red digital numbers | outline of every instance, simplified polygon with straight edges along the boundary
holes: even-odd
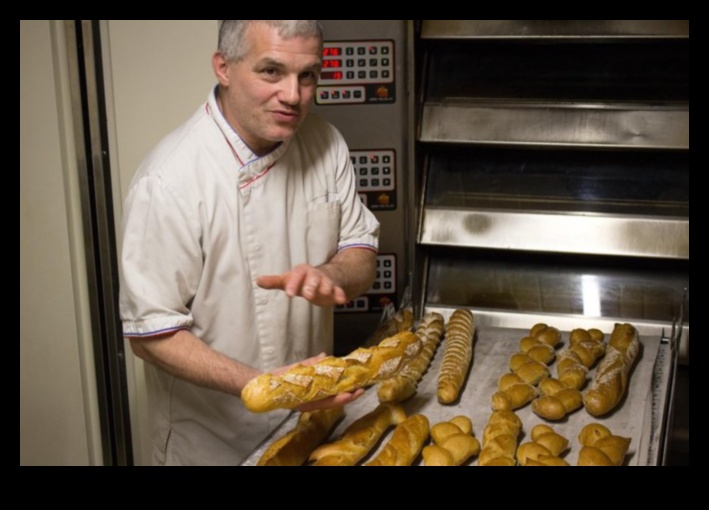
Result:
[[[340,60],[324,60],[323,63],[323,68],[338,68],[342,67],[342,61]]]
[[[341,48],[337,47],[327,47],[323,49],[323,55],[324,57],[335,56],[340,56],[342,51]]]

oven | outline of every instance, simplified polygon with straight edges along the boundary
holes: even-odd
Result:
[[[416,20],[411,32],[415,66],[411,110],[415,125],[409,198],[412,205],[413,293],[416,316],[432,310],[447,315],[458,306],[472,309],[480,327],[527,328],[544,321],[565,330],[596,327],[609,333],[616,322],[632,322],[642,334],[662,337],[668,344],[669,397],[672,401],[677,365],[689,367],[689,28],[687,20]],[[662,413],[667,427],[672,419]]]

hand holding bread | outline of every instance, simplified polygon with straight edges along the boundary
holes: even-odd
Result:
[[[346,392],[352,391],[392,377],[397,374],[407,361],[416,355],[421,350],[421,342],[415,334],[407,330],[384,340],[374,347],[357,349],[348,355],[340,358],[329,356],[312,365],[297,365],[280,375],[265,373],[251,380],[244,388],[240,395],[245,407],[256,414],[280,408],[293,409],[303,404]]]

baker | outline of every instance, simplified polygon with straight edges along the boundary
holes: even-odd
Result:
[[[187,122],[163,139],[141,163],[126,197],[122,227],[120,308],[124,334],[136,355],[145,361],[152,444],[152,463],[164,465],[237,465],[285,418],[285,410],[255,415],[245,409],[238,395],[249,380],[266,371],[278,373],[297,361],[312,362],[333,349],[333,309],[368,290],[374,281],[379,229],[377,220],[358,198],[347,145],[338,131],[318,115],[309,113],[322,63],[322,32],[317,20],[225,20],[220,24],[218,47],[211,60],[217,83],[207,100]],[[360,396],[361,389],[308,404],[302,411],[343,405]]]

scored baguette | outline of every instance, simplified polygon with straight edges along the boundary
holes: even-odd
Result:
[[[639,333],[635,327],[627,323],[621,324],[619,323],[615,325],[606,349],[605,355],[599,364],[588,388],[583,395],[583,403],[587,411],[592,415],[597,417],[605,415],[617,407],[627,392],[630,377],[630,373],[641,347],[639,339]]]
[[[442,337],[444,324],[443,316],[435,312],[430,312],[424,316],[421,322],[416,329],[416,334],[422,342],[421,351],[405,365],[397,375],[380,383],[377,393],[380,402],[402,402],[414,395],[419,382],[428,368]]]
[[[400,405],[392,403],[383,403],[369,413],[356,420],[345,429],[341,437],[336,441],[319,446],[310,455],[309,460],[314,461],[313,466],[354,466],[371,451],[388,428],[399,424],[407,418],[406,412]]]
[[[241,398],[246,408],[256,414],[280,408],[293,409],[302,404],[345,392],[349,392],[389,378],[395,375],[407,361],[417,354],[421,348],[421,342],[415,334],[407,330],[384,340],[374,347],[357,349],[345,357],[327,357],[312,365],[299,364],[280,375],[265,373],[251,380],[242,390]]]
[[[438,401],[442,404],[450,404],[457,400],[471,364],[473,355],[473,346],[475,330],[475,321],[472,313],[466,309],[457,309],[452,313],[447,325],[445,333],[445,345],[438,378],[437,393]]]
[[[301,413],[294,428],[269,446],[259,459],[257,466],[300,466],[307,460],[309,455],[326,437],[335,424],[343,415],[343,406],[328,409]]]

